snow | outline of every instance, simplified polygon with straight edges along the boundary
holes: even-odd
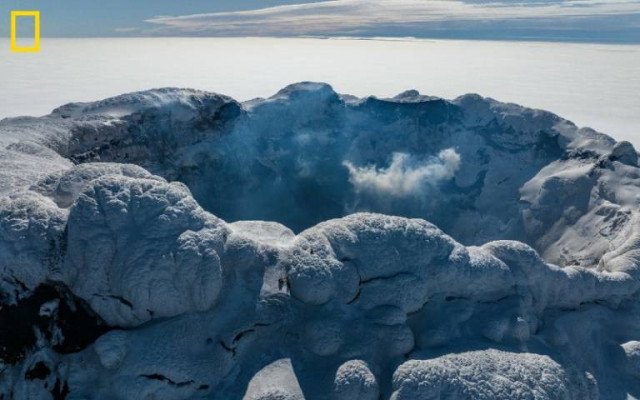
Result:
[[[379,398],[379,388],[375,377],[365,362],[361,360],[352,360],[345,363],[339,367],[336,373],[335,384],[335,390],[336,398],[342,400],[352,399],[355,400],[375,400]]]
[[[170,317],[191,310],[206,310],[213,306],[222,288],[222,269],[219,255],[227,232],[223,224],[200,208],[182,184],[169,184],[155,180],[118,177],[108,175],[92,181],[75,202],[68,219],[68,251],[64,274],[74,293],[83,298],[110,324],[123,326],[136,325],[155,317]]]
[[[400,366],[394,375],[394,389],[393,400],[414,399],[455,399],[459,398],[485,400],[515,399],[519,400],[556,399],[599,399],[597,389],[588,375],[577,376],[564,368],[548,356],[526,353],[514,353],[491,349],[484,351],[475,351],[447,355],[428,360],[417,360],[409,361]]]
[[[0,321],[28,306],[34,309],[35,346],[24,349],[23,358],[11,364],[0,355],[0,397],[51,399],[66,393],[69,399],[193,399],[197,398],[290,399],[566,399],[637,398],[640,351],[640,268],[640,172],[634,147],[594,131],[581,129],[553,114],[467,94],[451,102],[409,91],[390,99],[342,97],[324,83],[301,83],[285,88],[271,98],[241,104],[218,94],[179,89],[162,89],[120,96],[95,103],[65,105],[46,117],[10,119],[0,122],[0,230]],[[46,325],[65,303],[64,296],[37,303],[35,289],[45,284],[61,287],[108,326],[93,343],[62,351],[58,328]],[[0,346],[11,343],[12,331],[0,325]]]
[[[14,193],[0,199],[0,255],[0,272],[2,276],[0,287],[6,302],[12,304],[25,295],[28,290],[33,290],[47,279],[51,270],[57,267],[62,260],[63,256],[57,249],[66,221],[67,213],[56,206],[54,202],[34,192]]]
[[[625,357],[625,366],[628,373],[636,378],[640,376],[640,342],[636,341],[630,341],[622,345]]]
[[[304,395],[299,385],[290,359],[280,359],[266,366],[256,374],[248,384],[247,391],[242,399],[246,400],[299,400],[304,399]]]

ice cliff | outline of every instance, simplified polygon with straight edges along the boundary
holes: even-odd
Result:
[[[339,95],[327,84],[299,82],[268,98],[241,103],[217,94],[185,89],[161,89],[123,95],[97,102],[65,105],[40,118],[25,117],[0,120],[0,399],[197,399],[296,400],[611,399],[640,399],[640,170],[633,146],[547,113],[470,94],[448,101],[409,91],[388,99]]]

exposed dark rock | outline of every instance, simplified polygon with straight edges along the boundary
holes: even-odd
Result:
[[[37,380],[35,379],[44,380],[52,372],[43,361],[39,361],[25,373],[25,379],[30,380]]]
[[[35,346],[37,340],[35,330],[40,331],[47,340],[52,340],[54,330],[59,330],[62,334],[62,340],[55,340],[52,344],[53,349],[62,354],[77,352],[85,348],[109,329],[102,319],[94,313],[84,301],[76,297],[63,284],[50,282],[37,287],[29,297],[22,300],[17,305],[0,307],[0,360],[9,364],[14,364],[23,359],[27,352]],[[40,379],[44,370],[38,363],[35,368],[26,373],[36,379]]]

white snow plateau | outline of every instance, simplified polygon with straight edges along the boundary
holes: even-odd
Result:
[[[327,84],[305,82],[288,86],[272,97],[240,103],[223,95],[187,89],[158,89],[124,95],[92,103],[67,104],[42,117],[23,117],[0,120],[0,399],[82,399],[397,400],[447,400],[640,399],[640,168],[634,147],[548,113],[469,94],[449,101],[408,91],[393,98],[359,97],[338,94]]]

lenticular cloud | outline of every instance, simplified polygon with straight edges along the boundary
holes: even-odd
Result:
[[[291,85],[270,98],[241,103],[218,94],[182,89],[160,89],[123,95],[93,103],[67,104],[40,118],[24,117],[0,120],[0,398],[11,399],[347,399],[351,400],[480,399],[609,399],[638,398],[640,369],[640,209],[640,168],[634,147],[587,128],[581,129],[554,114],[471,95],[445,101],[410,91],[389,99],[344,97],[325,84],[308,82]]]

